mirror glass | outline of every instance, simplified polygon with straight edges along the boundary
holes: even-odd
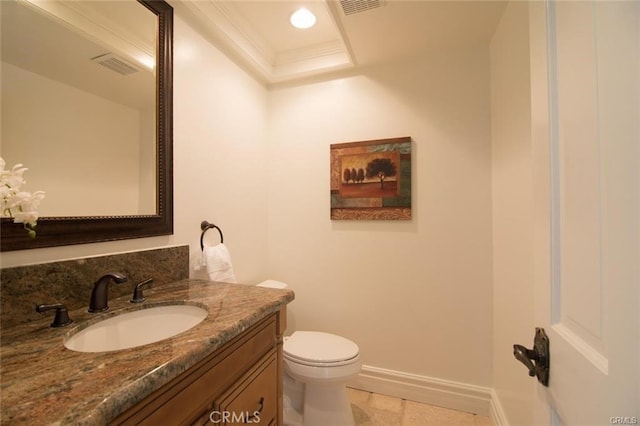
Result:
[[[156,178],[155,125],[156,15],[136,1],[93,1],[53,2],[1,1],[2,67],[1,80],[2,102],[1,154],[8,166],[22,162],[29,170],[25,175],[29,191],[44,190],[47,196],[38,209],[42,217],[138,215],[156,213]]]
[[[31,192],[42,190],[47,194],[38,209],[39,217],[36,239],[29,239],[20,224],[2,218],[2,251],[172,234],[172,40],[173,10],[165,1],[125,0],[118,1],[106,0],[0,0],[1,56],[1,98],[0,155],[9,167],[22,162],[26,168],[24,190]]]

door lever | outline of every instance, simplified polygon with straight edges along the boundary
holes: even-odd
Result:
[[[513,350],[514,357],[525,365],[528,368],[530,377],[537,376],[539,382],[548,387],[550,361],[549,350],[549,340],[543,328],[536,328],[536,333],[534,339],[534,344],[533,349],[528,349],[522,345],[516,344],[513,345]]]

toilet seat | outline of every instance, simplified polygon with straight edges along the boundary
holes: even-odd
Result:
[[[343,337],[328,333],[311,331],[296,331],[290,336],[285,338],[283,351],[284,353],[284,358],[303,365],[325,367],[340,366],[356,362],[359,356],[359,348],[355,343]]]

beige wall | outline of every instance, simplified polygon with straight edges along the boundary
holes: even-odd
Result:
[[[199,224],[203,220],[218,224],[224,232],[225,243],[230,249],[237,279],[242,282],[251,282],[263,279],[266,267],[268,171],[271,166],[267,160],[267,90],[241,70],[179,18],[176,25],[174,100],[174,181],[176,185],[174,196],[176,239],[191,245],[192,262],[200,253],[199,241],[200,233]],[[206,240],[216,244],[220,239],[215,231],[207,233]]]
[[[490,44],[491,72],[492,177],[493,225],[493,386],[509,425],[530,425],[534,423],[531,403],[537,381],[528,376],[525,366],[515,360],[512,354],[512,346],[515,342],[531,348],[534,334],[533,313],[532,176],[529,62],[528,4],[523,2],[513,2],[508,5]]]
[[[359,343],[365,365],[485,386],[491,385],[491,176],[489,76],[488,49],[476,48],[365,70],[359,75],[294,87],[273,89],[270,98],[270,169],[268,270],[270,278],[286,281],[297,293],[290,310],[291,329],[316,329],[341,334]],[[413,221],[333,221],[329,220],[329,144],[403,136],[413,137]]]

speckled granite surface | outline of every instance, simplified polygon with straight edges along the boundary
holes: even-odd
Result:
[[[1,269],[0,274],[1,287],[0,296],[0,327],[3,328],[40,319],[43,315],[35,312],[35,307],[39,304],[64,303],[70,310],[88,305],[93,284],[103,274],[109,272],[121,272],[130,279],[126,283],[109,285],[109,294],[110,298],[131,294],[135,284],[147,278],[154,278],[151,287],[189,278],[189,246],[180,246],[88,258],[31,265]]]
[[[25,324],[3,329],[0,351],[0,384],[1,424],[47,424],[102,425],[139,401],[260,320],[282,308],[295,297],[292,291],[263,288],[238,284],[213,283],[208,281],[187,279],[145,290],[145,306],[176,301],[208,306],[209,315],[205,320],[193,328],[175,337],[140,347],[113,352],[93,353],[74,352],[65,348],[62,341],[77,328],[122,311],[142,308],[129,303],[130,294],[110,301],[110,311],[102,314],[89,314],[85,307],[69,312],[74,323],[68,327],[55,329],[50,327],[51,318],[47,316]]]

